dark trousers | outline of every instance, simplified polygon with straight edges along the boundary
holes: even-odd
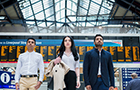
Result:
[[[92,90],[108,90],[110,88],[106,86],[105,86],[101,78],[98,78],[94,86],[92,86]]]
[[[71,69],[65,76],[64,80],[65,82],[66,88],[62,89],[65,90],[76,90],[76,75],[75,71],[71,71]]]

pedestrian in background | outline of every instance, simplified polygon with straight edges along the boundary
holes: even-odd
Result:
[[[138,79],[138,75],[136,73],[132,73],[131,75],[132,79],[128,84],[125,90],[140,90],[140,79]]]

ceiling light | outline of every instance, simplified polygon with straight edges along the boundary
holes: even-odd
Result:
[[[6,17],[4,16],[0,16],[0,19],[4,19]]]
[[[97,27],[100,29],[102,29],[102,26]]]

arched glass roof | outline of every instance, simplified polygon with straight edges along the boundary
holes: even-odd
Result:
[[[44,26],[42,27],[50,26],[54,25],[59,27],[60,26],[64,25],[69,26],[96,26],[104,24],[108,24],[107,20],[110,18],[110,15],[113,5],[110,1],[114,2],[114,0],[109,0],[111,1],[105,0],[17,0],[19,1],[19,5],[23,14],[24,18],[26,19],[26,23],[29,25]]]

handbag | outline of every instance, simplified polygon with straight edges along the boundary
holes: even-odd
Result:
[[[53,77],[47,77],[49,78],[47,88],[51,89],[52,90],[53,90]]]

